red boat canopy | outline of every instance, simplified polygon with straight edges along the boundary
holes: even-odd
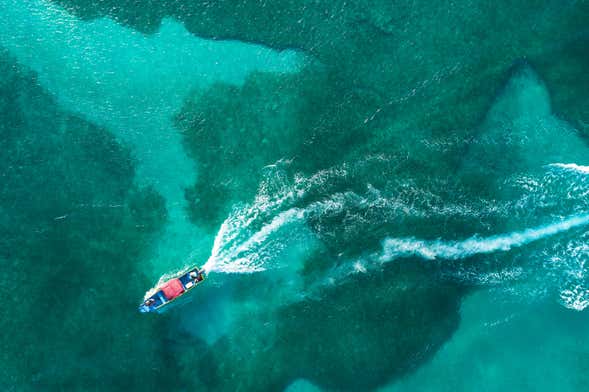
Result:
[[[179,279],[173,279],[166,282],[161,288],[162,291],[167,300],[171,300],[177,297],[185,291],[183,285]]]

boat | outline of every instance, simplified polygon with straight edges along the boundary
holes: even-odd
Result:
[[[205,280],[205,273],[203,269],[195,267],[172,278],[166,281],[148,293],[144,301],[139,307],[140,313],[152,313],[150,312],[160,313],[165,309],[169,307],[172,303],[177,302],[181,298],[187,296],[188,293]]]

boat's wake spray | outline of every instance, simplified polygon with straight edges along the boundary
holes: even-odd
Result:
[[[335,178],[343,178],[348,171],[345,165],[321,171],[309,177],[296,174],[291,181],[287,177],[284,168],[289,162],[280,161],[273,165],[268,166],[253,203],[246,205],[236,206],[222,224],[215,238],[210,257],[202,268],[207,272],[240,273],[251,273],[277,267],[277,256],[291,245],[304,238],[306,233],[301,227],[309,217],[325,215],[342,209],[338,195],[316,202],[306,204],[301,202],[307,195]]]
[[[215,238],[210,257],[202,267],[205,273],[252,273],[280,267],[280,253],[299,243],[309,239],[302,234],[311,232],[305,227],[309,219],[333,217],[354,210],[365,211],[384,206],[392,216],[423,218],[439,215],[448,216],[478,216],[476,205],[445,205],[441,208],[428,202],[428,192],[415,192],[417,199],[389,198],[371,190],[364,195],[348,192],[323,192],[330,181],[346,175],[346,167],[340,167],[318,173],[311,177],[297,177],[292,181],[286,181],[279,167],[265,178],[252,204],[235,207],[221,226]],[[340,263],[338,267],[329,271],[325,281],[332,283],[352,274],[366,272],[388,262],[405,257],[417,257],[425,259],[454,260],[469,258],[476,255],[502,252],[569,231],[589,224],[589,214],[584,204],[578,202],[586,191],[586,167],[569,164],[555,164],[548,166],[550,171],[545,179],[533,180],[538,189],[528,189],[530,184],[523,185],[526,191],[522,199],[503,205],[493,205],[491,211],[497,218],[509,215],[516,208],[527,210],[537,208],[535,192],[543,197],[554,187],[560,188],[563,180],[573,188],[568,189],[568,201],[564,200],[562,208],[567,208],[569,202],[575,202],[578,213],[564,217],[558,221],[535,227],[487,237],[474,236],[461,241],[425,240],[408,237],[389,237],[383,240],[381,249],[370,255]],[[568,262],[559,264],[565,269],[569,268],[579,269],[568,260],[576,256],[561,255]],[[318,188],[322,190],[320,198],[306,196]],[[585,300],[576,296],[574,300],[577,308]],[[570,174],[575,176],[575,183],[570,183]],[[318,279],[318,284],[322,286],[324,279]],[[539,269],[546,268],[542,260]],[[537,255],[542,259],[547,255]],[[550,185],[553,179],[559,180]]]
[[[508,250],[561,233],[589,224],[589,214],[582,214],[569,217],[558,222],[520,231],[483,238],[474,237],[461,241],[427,241],[410,238],[387,238],[383,244],[383,251],[378,260],[382,262],[390,261],[401,257],[416,256],[426,259],[445,259],[454,260],[467,258],[479,254],[485,254]]]
[[[222,225],[216,236],[210,257],[201,268],[207,273],[214,272],[235,273],[250,273],[263,271],[268,268],[267,264],[273,256],[286,246],[284,239],[279,238],[279,233],[289,225],[304,218],[304,211],[292,208],[279,214],[268,223],[262,226],[259,230],[248,236],[244,236],[240,231],[247,230],[247,222],[241,220],[240,214],[230,216]]]
[[[224,222],[216,236],[211,255],[203,268],[206,272],[247,273],[262,271],[270,267],[268,264],[279,249],[286,246],[284,237],[278,234],[294,222],[303,222],[310,217],[324,216],[340,212],[351,204],[362,205],[370,204],[366,199],[350,193],[340,193],[302,207],[291,207],[314,187],[321,185],[327,180],[346,175],[345,167],[323,172],[309,178],[300,177],[292,187],[285,183],[275,195],[258,194],[253,204],[240,208],[236,208]],[[354,262],[352,268],[356,271],[363,271],[365,263],[374,262],[383,263],[402,257],[416,256],[426,259],[464,259],[475,255],[506,251],[582,226],[589,224],[589,214],[581,213],[563,218],[561,221],[519,231],[482,238],[476,236],[462,241],[424,240],[413,238],[388,238],[383,241],[382,251],[368,261],[364,260]],[[569,170],[579,174],[589,173],[587,166],[559,163],[550,165],[549,168]],[[383,204],[391,201],[380,198],[372,204]],[[413,210],[408,213],[423,214],[422,211]],[[293,233],[290,229],[287,236],[292,237]],[[453,207],[454,212],[459,210]]]

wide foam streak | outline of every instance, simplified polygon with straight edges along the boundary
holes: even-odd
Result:
[[[574,163],[554,163],[549,166],[559,168],[564,170],[568,170],[583,174],[589,174],[589,166],[578,165]]]
[[[589,214],[582,214],[568,217],[562,221],[530,229],[484,238],[472,237],[463,241],[444,241],[440,240],[428,241],[411,238],[388,238],[383,243],[383,251],[379,259],[382,263],[401,257],[417,256],[426,259],[449,259],[454,260],[466,258],[479,254],[486,254],[501,251],[505,251],[579,227],[589,224]]]

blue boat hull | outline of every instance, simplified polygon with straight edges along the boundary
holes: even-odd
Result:
[[[172,281],[177,279],[183,291],[178,295],[170,299],[165,295],[164,291],[159,286],[156,290],[155,293],[150,296],[140,305],[138,310],[142,313],[161,313],[173,306],[182,303],[189,302],[190,300],[188,293],[205,280],[205,272],[197,267],[171,279],[168,282]]]

